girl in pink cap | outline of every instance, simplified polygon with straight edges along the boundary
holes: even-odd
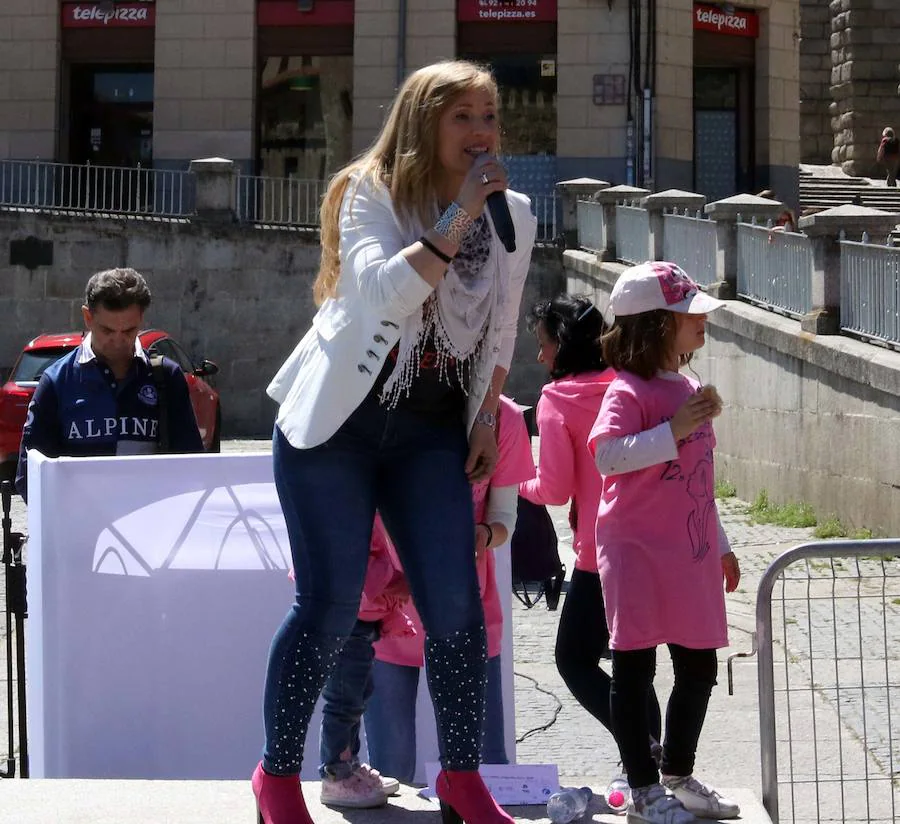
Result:
[[[616,322],[602,338],[604,358],[618,373],[609,386],[589,438],[603,482],[596,527],[598,570],[603,586],[613,669],[611,696],[612,723],[632,792],[627,817],[634,824],[686,824],[696,817],[731,818],[739,816],[738,806],[693,776],[696,749],[717,671],[716,649],[728,644],[723,585],[729,592],[736,589],[741,573],[719,520],[713,492],[713,419],[722,409],[716,391],[679,372],[704,343],[707,313],[723,305],[703,292],[675,263],[649,262],[624,270],[613,289],[609,305]],[[657,645],[668,645],[674,668],[674,687],[667,706],[665,735],[659,768],[647,749],[648,726],[645,708],[655,671]]]
[[[540,438],[540,449],[536,477],[519,485],[519,494],[533,503],[560,506],[572,500],[570,520],[574,534],[573,547],[577,557],[562,609],[555,650],[556,665],[571,694],[610,732],[610,677],[598,664],[609,653],[608,636],[600,579],[597,568],[594,524],[603,482],[586,443],[607,389],[615,374],[602,359],[600,337],[607,328],[600,313],[587,298],[561,294],[552,299],[534,304],[527,321],[539,344],[538,361],[546,365],[552,380],[543,387],[536,414]],[[661,728],[660,706],[651,687],[647,705],[652,749],[657,749]]]

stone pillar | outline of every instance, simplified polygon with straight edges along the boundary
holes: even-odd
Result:
[[[743,194],[708,203],[703,210],[716,224],[716,271],[719,279],[706,289],[710,294],[721,299],[737,299],[737,224],[739,219],[744,222],[750,222],[754,218],[763,221],[776,218],[784,208],[780,202],[747,194]]]
[[[618,185],[596,192],[593,199],[602,205],[603,218],[603,230],[605,241],[605,249],[598,255],[599,259],[606,261],[616,261],[616,205],[622,202],[638,201],[642,198],[650,194],[650,190],[626,185]]]
[[[196,179],[195,211],[197,219],[208,222],[219,223],[232,223],[237,220],[236,207],[236,181],[238,169],[236,164],[230,160],[215,157],[191,161],[189,169]]]
[[[181,0],[177,3],[157,3],[154,79],[154,167],[184,169],[194,157],[221,156],[232,158],[250,172],[254,161],[255,107],[257,71],[255,55],[256,33],[256,3],[252,0],[229,0],[227,11],[214,10],[207,0]]]
[[[838,334],[840,330],[840,285],[841,277],[840,254],[840,239],[842,231],[847,239],[856,240],[866,233],[874,244],[884,243],[896,224],[897,218],[896,214],[876,209],[849,205],[826,210],[800,219],[800,228],[811,238],[813,245],[812,302],[814,309],[801,319],[801,327],[803,331],[815,334]]]
[[[655,166],[653,185],[645,181],[646,186],[660,190],[693,186],[694,142],[693,92],[694,49],[693,14],[693,0],[658,0],[656,42],[658,70],[656,74],[653,133],[655,145],[653,150]]]
[[[831,14],[828,4],[820,0],[800,0],[800,91],[801,163],[820,164],[831,164],[831,154],[834,143],[829,108],[832,101],[830,88],[832,63],[830,42],[831,28]]]
[[[57,126],[58,121],[60,5],[59,0],[4,0],[0,5],[0,138],[0,159],[39,160],[57,160]]]
[[[441,60],[452,59],[456,56],[457,6],[455,0],[428,0],[428,2],[407,2],[406,39],[406,48],[404,76],[407,76],[419,68]]]
[[[611,185],[607,182],[590,178],[578,178],[570,180],[557,182],[556,188],[560,196],[562,204],[562,231],[565,242],[567,248],[577,248],[577,201],[583,199],[591,199],[597,191],[607,189]]]
[[[663,215],[667,210],[676,209],[701,210],[706,203],[706,197],[700,194],[674,189],[664,191],[646,196],[640,201],[640,205],[649,212],[650,236],[649,252],[652,260],[664,260],[664,226]]]
[[[760,9],[760,35],[756,47],[755,97],[756,101],[755,134],[755,162],[757,183],[773,190],[779,199],[796,209],[799,205],[800,113],[798,102],[800,98],[800,31],[799,22],[800,12],[798,0],[780,0]],[[753,3],[759,8],[761,3]]]
[[[900,98],[898,92],[900,41],[894,34],[900,27],[900,5],[894,0],[832,0],[830,7],[832,18],[831,48],[832,52],[831,92],[833,99],[830,110],[835,138],[832,160],[850,175],[883,176],[876,162],[875,156],[882,129],[888,125],[900,130]]]
[[[353,103],[353,155],[359,154],[370,146],[380,131],[396,93],[397,86],[399,30],[399,0],[356,0],[354,6]]]

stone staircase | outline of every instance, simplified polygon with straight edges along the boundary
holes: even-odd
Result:
[[[801,212],[807,208],[825,209],[854,203],[858,205],[900,213],[900,188],[887,188],[882,181],[874,181],[868,178],[832,175],[820,176],[801,169],[800,173],[799,190]]]

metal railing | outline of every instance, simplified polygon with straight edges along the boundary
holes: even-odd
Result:
[[[536,243],[543,245],[555,244],[560,234],[559,227],[559,216],[560,202],[555,193],[530,195],[532,210],[537,219],[537,226]]]
[[[698,210],[692,217],[687,210],[681,216],[675,212],[663,216],[664,227],[663,231],[664,259],[679,264],[700,286],[707,286],[717,281],[716,266],[717,244],[716,223],[706,218]]]
[[[0,205],[35,209],[169,217],[189,215],[194,209],[194,176],[183,171],[55,163],[36,161],[6,161],[0,161]]]
[[[576,208],[577,234],[580,248],[597,253],[605,251],[607,247],[605,223],[603,217],[603,205],[592,201],[577,201]]]
[[[863,235],[862,242],[840,240],[841,294],[841,326],[843,330],[871,339],[900,345],[900,248],[869,244],[867,235]]]
[[[650,233],[649,212],[639,207],[635,207],[622,204],[616,206],[616,245],[618,258],[625,262],[635,264],[642,263],[650,259]]]
[[[900,539],[808,543],[789,550],[772,562],[759,583],[756,605],[762,792],[764,805],[773,822],[895,822],[900,811],[900,786],[896,785],[900,759],[892,724],[900,711]]]
[[[799,317],[812,310],[812,280],[813,254],[811,241],[806,235],[775,230],[771,227],[739,222],[737,231],[738,249],[737,291],[739,296],[769,308],[779,309],[789,316]]]
[[[238,219],[242,222],[273,225],[285,225],[315,228],[319,226],[319,209],[329,182],[321,180],[308,180],[292,178],[278,178],[244,175],[239,175],[236,181]]]

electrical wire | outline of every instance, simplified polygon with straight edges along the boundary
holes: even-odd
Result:
[[[547,730],[555,724],[563,707],[562,703],[556,694],[540,685],[537,680],[530,676],[519,672],[514,672],[515,676],[531,681],[537,691],[549,696],[557,703],[553,713],[553,717],[545,724],[532,728],[516,738],[516,743],[521,743],[531,736]]]

